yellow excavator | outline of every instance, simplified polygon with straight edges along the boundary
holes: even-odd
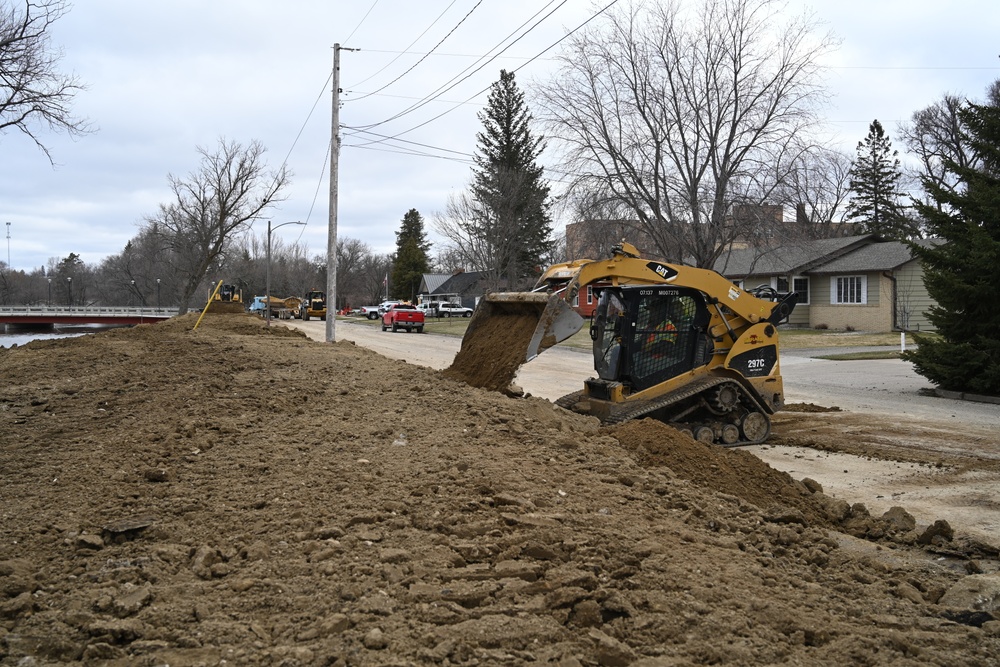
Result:
[[[577,260],[548,267],[532,292],[488,294],[477,308],[452,368],[454,376],[481,374],[485,354],[463,359],[463,352],[476,349],[477,341],[489,339],[526,349],[501,382],[510,382],[518,366],[582,329],[585,321],[570,305],[588,286],[597,296],[597,305],[589,326],[596,376],[585,381],[583,389],[558,399],[558,406],[597,417],[608,425],[646,416],[659,419],[704,442],[732,446],[765,442],[770,432],[770,416],[783,406],[777,326],[791,314],[797,301],[797,293],[779,294],[767,285],[747,292],[714,271],[642,258],[634,246],[623,242],[613,248],[609,260]],[[525,331],[520,341],[503,340],[504,332]],[[512,323],[527,318],[537,322],[533,330]]]

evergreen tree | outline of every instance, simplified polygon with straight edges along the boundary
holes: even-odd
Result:
[[[513,73],[501,70],[500,80],[492,85],[486,108],[477,115],[483,124],[483,130],[477,134],[478,145],[471,191],[475,202],[475,219],[468,222],[470,236],[487,245],[493,266],[483,268],[506,280],[507,286],[513,288],[519,283],[532,282],[551,245],[551,223],[548,200],[549,190],[537,161],[544,146],[542,138],[533,134],[530,128],[532,119]]]
[[[910,245],[923,266],[925,287],[937,304],[928,311],[928,318],[937,329],[937,336],[918,336],[919,348],[902,356],[913,363],[917,371],[943,389],[1000,396],[1000,298],[996,289],[1000,281],[1000,107],[968,104],[959,113],[965,135],[976,159],[964,166],[946,159],[945,168],[957,177],[961,187],[949,189],[925,176],[922,184],[935,204],[917,204],[918,211],[926,220],[927,229],[942,242],[934,245]]]
[[[423,225],[423,220],[417,209],[410,209],[403,217],[399,231],[396,233],[397,241],[389,287],[390,296],[395,299],[411,301],[415,300],[423,275],[428,272],[430,267],[429,254],[431,243],[427,240]]]
[[[867,137],[857,145],[857,157],[850,171],[850,188],[854,194],[847,209],[845,217],[856,222],[864,233],[875,234],[885,238],[905,239],[918,237],[918,226],[907,217],[903,208],[899,202],[902,195],[898,187],[901,175],[898,151],[892,149],[891,142],[877,119],[871,123]]]

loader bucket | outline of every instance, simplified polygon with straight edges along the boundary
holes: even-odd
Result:
[[[533,359],[543,351],[578,332],[582,328],[583,319],[562,299],[555,295],[532,292],[489,293],[478,305],[464,335],[461,348],[452,364],[445,372],[446,376],[463,381],[473,386],[499,391],[507,389],[521,365]]]

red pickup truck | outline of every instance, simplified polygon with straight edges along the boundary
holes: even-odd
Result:
[[[382,318],[382,332],[390,328],[395,332],[401,328],[405,328],[409,332],[413,330],[422,334],[425,320],[423,312],[412,305],[408,304],[395,304],[385,312]]]

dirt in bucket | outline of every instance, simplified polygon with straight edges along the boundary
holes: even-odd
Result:
[[[472,386],[500,392],[507,390],[521,365],[525,362],[527,349],[539,320],[537,309],[495,310],[486,317],[479,317],[470,324],[460,350],[456,355],[451,366],[442,372],[446,377],[467,383]]]

